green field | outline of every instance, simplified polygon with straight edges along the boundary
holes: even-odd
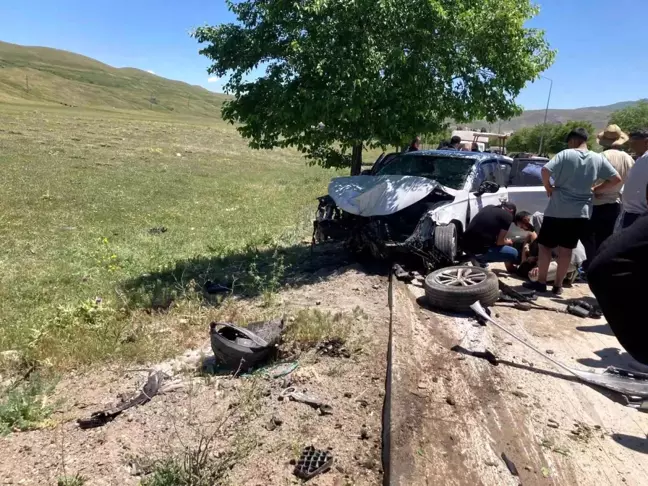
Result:
[[[335,172],[308,166],[295,151],[250,151],[232,126],[217,119],[160,115],[152,111],[122,111],[7,104],[0,105],[0,313],[0,351],[18,350],[28,362],[48,363],[60,369],[108,359],[124,358],[145,361],[175,352],[184,344],[183,337],[205,331],[208,318],[227,309],[206,306],[201,287],[207,279],[234,282],[237,293],[270,295],[282,281],[288,266],[308,252],[302,240],[310,236],[310,222],[316,201]]]

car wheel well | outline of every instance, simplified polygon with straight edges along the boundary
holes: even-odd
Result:
[[[458,238],[459,237],[463,234],[463,225],[460,221],[456,220],[452,220],[449,224],[454,224],[456,228]]]

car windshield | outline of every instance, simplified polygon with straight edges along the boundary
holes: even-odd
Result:
[[[464,188],[465,181],[475,163],[476,159],[465,157],[451,157],[435,155],[427,155],[407,154],[392,161],[378,171],[376,175],[406,175],[423,177],[434,180],[442,185],[452,189],[460,190]]]

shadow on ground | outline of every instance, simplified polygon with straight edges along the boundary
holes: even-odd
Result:
[[[613,433],[611,436],[614,441],[623,446],[632,450],[646,454],[648,454],[648,442],[647,438],[631,436],[626,434],[618,433]]]
[[[586,366],[596,368],[606,368],[610,366],[626,369],[635,361],[628,353],[618,348],[609,347],[611,348],[605,348],[594,352],[595,355],[599,357],[599,359],[585,358],[578,359],[577,362]]]
[[[576,329],[583,332],[597,333],[609,336],[615,336],[610,327],[607,323],[606,324],[602,324],[590,326],[577,326]]]
[[[249,298],[276,292],[286,285],[298,287],[321,281],[347,270],[351,264],[360,263],[361,270],[369,274],[387,274],[389,267],[388,263],[373,261],[359,261],[338,245],[321,245],[313,249],[308,245],[300,245],[263,249],[253,248],[225,256],[200,256],[175,262],[163,270],[144,274],[137,278],[123,282],[121,288],[131,307],[155,310],[167,310],[175,301],[191,296],[201,296],[208,303],[217,304],[227,295],[235,295]]]

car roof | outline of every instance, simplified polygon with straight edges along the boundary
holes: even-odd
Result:
[[[480,162],[487,159],[496,159],[510,163],[513,159],[496,153],[480,152],[474,152],[454,150],[420,150],[422,151],[409,152],[405,155],[413,154],[414,155],[419,155],[440,156],[453,158],[470,159]]]

